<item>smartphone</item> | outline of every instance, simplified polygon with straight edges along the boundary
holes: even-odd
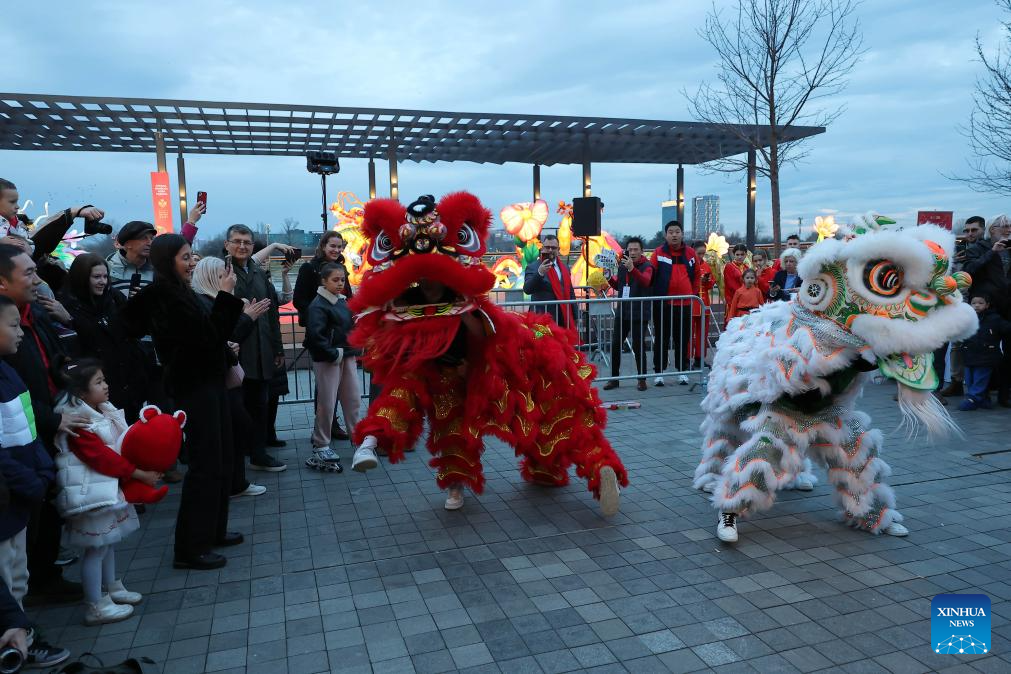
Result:
[[[131,297],[139,290],[142,279],[142,274],[139,272],[134,272],[131,277],[128,296]]]
[[[290,251],[285,253],[285,259],[290,263],[294,263],[301,259],[302,255],[302,248],[295,248]]]
[[[230,254],[226,254],[225,259],[225,263],[228,268],[232,267],[232,255]]]
[[[207,203],[207,193],[204,191],[198,191],[197,196],[197,203],[202,204],[204,208],[204,212],[206,213]]]

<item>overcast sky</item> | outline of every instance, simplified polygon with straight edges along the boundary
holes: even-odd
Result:
[[[6,6],[4,89],[13,92],[522,113],[539,113],[689,120],[682,93],[715,74],[714,54],[697,33],[709,6],[697,0],[649,2],[365,2],[246,0],[152,2],[99,0],[15,3]],[[810,140],[810,159],[782,175],[784,228],[791,229],[802,216],[806,228],[817,214],[838,211],[843,218],[872,209],[909,221],[917,210],[954,210],[957,217],[1011,211],[1004,198],[975,192],[944,175],[964,172],[968,148],[957,127],[967,121],[975,76],[981,71],[973,49],[977,31],[992,45],[998,42],[1000,13],[991,0],[874,0],[858,9],[868,51],[853,73],[848,90],[827,105],[846,105],[846,112],[825,134]],[[22,198],[56,207],[93,202],[119,223],[152,217],[148,172],[155,169],[154,155],[0,151],[0,175],[18,184]],[[208,232],[235,222],[275,224],[290,216],[309,228],[319,227],[319,186],[299,158],[191,155],[186,164],[188,190],[209,192]],[[660,226],[660,206],[674,182],[674,166],[594,164],[593,190],[606,201],[605,227],[617,232],[649,234]],[[402,197],[464,189],[473,190],[492,210],[531,197],[529,165],[403,164],[398,169]],[[686,201],[699,194],[720,194],[723,228],[743,231],[745,196],[742,176],[707,175],[696,167],[686,167]],[[574,165],[542,169],[542,192],[549,204],[578,195],[581,168]],[[347,160],[329,188],[367,194],[367,162]],[[768,228],[770,207],[764,180],[758,193],[758,220]],[[380,164],[379,190],[387,189],[385,164]],[[169,163],[175,186],[174,156]]]

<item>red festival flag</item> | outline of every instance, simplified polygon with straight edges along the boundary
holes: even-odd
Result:
[[[932,224],[952,231],[953,225],[953,212],[949,211],[919,211],[917,217],[917,225]]]
[[[168,172],[151,172],[151,180],[152,198],[154,215],[153,222],[158,234],[174,232],[171,203],[171,194]]]

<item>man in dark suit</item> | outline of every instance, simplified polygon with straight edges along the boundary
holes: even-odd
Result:
[[[570,270],[559,257],[559,242],[557,236],[548,234],[543,238],[539,264],[529,264],[526,269],[523,290],[535,302],[546,301],[575,300],[575,294],[572,286]],[[553,305],[534,305],[532,311],[550,314],[561,327],[575,329],[576,304],[557,304]]]

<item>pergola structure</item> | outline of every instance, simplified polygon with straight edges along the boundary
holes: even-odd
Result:
[[[391,197],[398,197],[397,161],[462,161],[502,164],[510,161],[533,165],[533,198],[540,197],[540,167],[561,164],[583,165],[582,196],[591,196],[591,163],[677,164],[678,221],[684,222],[684,167],[744,153],[748,153],[747,218],[749,242],[753,242],[755,217],[755,147],[766,146],[771,127],[758,125],[731,126],[691,122],[573,116],[505,114],[155,99],[67,96],[0,92],[0,149],[155,153],[159,172],[165,170],[167,152],[176,152],[181,215],[185,220],[186,202],[184,154],[204,154],[303,156],[311,150],[326,150],[341,158],[368,159],[370,199],[376,196],[375,159],[388,160]],[[791,126],[777,130],[780,142],[795,141],[824,132],[824,128]]]

